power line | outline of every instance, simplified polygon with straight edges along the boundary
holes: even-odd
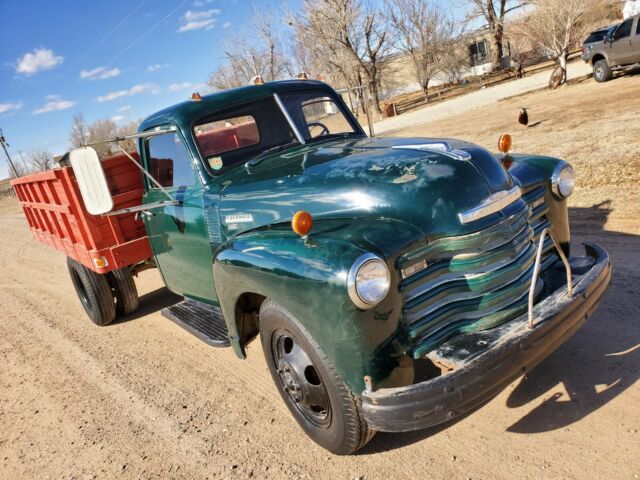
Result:
[[[155,24],[143,34],[107,62],[106,61],[105,66],[109,66],[114,61],[144,38],[166,20],[170,17],[178,10],[186,4],[189,0],[183,0],[177,7]]]
[[[121,26],[135,13],[145,4],[147,0],[143,0],[137,7],[128,14],[110,31],[100,40],[92,47],[78,60],[73,65],[79,65],[84,59],[107,39]]]

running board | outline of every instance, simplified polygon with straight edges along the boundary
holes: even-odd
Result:
[[[165,317],[171,320],[209,345],[215,347],[226,347],[230,345],[227,327],[220,308],[212,306],[190,299],[185,299],[184,301],[175,305],[162,309],[161,314]]]

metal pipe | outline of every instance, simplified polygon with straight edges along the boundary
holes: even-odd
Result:
[[[530,329],[534,327],[533,318],[533,310],[536,285],[540,270],[541,264],[541,258],[544,246],[545,237],[548,234],[552,241],[566,269],[567,281],[567,293],[569,297],[573,296],[572,280],[571,267],[554,234],[549,228],[544,228],[541,233],[537,250],[532,279],[528,300],[528,326]]]
[[[137,161],[118,143],[118,147],[122,152],[125,155],[132,161],[149,180],[155,185],[172,201],[174,201],[174,199],[156,179],[150,174],[146,170],[141,164]]]
[[[93,142],[83,145],[85,147],[97,145],[107,143],[115,143],[127,140],[134,139],[151,137],[177,131],[176,130],[176,127],[173,126],[167,129],[156,130],[141,132],[120,137],[116,137],[109,139]]]
[[[278,106],[285,117],[296,137],[300,144],[304,144],[306,143],[303,137],[295,124],[289,114],[287,110],[282,101],[277,93],[274,93],[274,98]]]

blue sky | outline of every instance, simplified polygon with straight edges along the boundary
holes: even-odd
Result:
[[[118,121],[139,120],[158,110],[188,98],[193,90],[203,90],[203,84],[222,59],[221,44],[228,35],[247,26],[251,18],[254,4],[277,14],[283,0],[96,0],[92,1],[64,0],[0,0],[0,127],[11,146],[10,152],[15,161],[20,161],[20,151],[28,160],[28,153],[43,148],[54,154],[66,152],[68,145],[68,136],[73,115],[81,111],[89,122],[102,118],[113,118]],[[0,178],[8,177],[8,168],[4,154],[0,151]],[[461,13],[456,1],[444,3]],[[298,0],[289,0],[294,6]]]
[[[219,49],[225,35],[246,25],[252,14],[252,2],[243,0],[144,0],[82,2],[77,0],[37,1],[0,0],[0,17],[3,25],[0,31],[0,126],[11,146],[10,151],[14,160],[20,160],[19,151],[25,156],[34,149],[46,149],[55,154],[67,151],[69,131],[73,114],[81,111],[89,122],[100,118],[139,119],[188,97],[194,89],[202,89],[202,84],[223,58]],[[1,152],[0,179],[8,175],[5,155]],[[280,4],[275,0],[267,3],[271,9]]]

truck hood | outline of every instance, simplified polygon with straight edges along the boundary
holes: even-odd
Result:
[[[349,221],[362,218],[389,219],[410,224],[426,236],[461,234],[479,228],[471,225],[462,225],[458,219],[458,213],[476,206],[493,193],[514,187],[514,180],[488,151],[473,144],[450,139],[416,138],[357,138],[329,140],[284,151],[266,158],[256,166],[235,168],[221,179],[222,187],[220,206],[222,229],[226,238],[261,227],[290,221],[298,210],[308,210],[316,222],[325,219],[344,219]],[[432,149],[433,144],[445,144],[465,154],[461,155]]]

